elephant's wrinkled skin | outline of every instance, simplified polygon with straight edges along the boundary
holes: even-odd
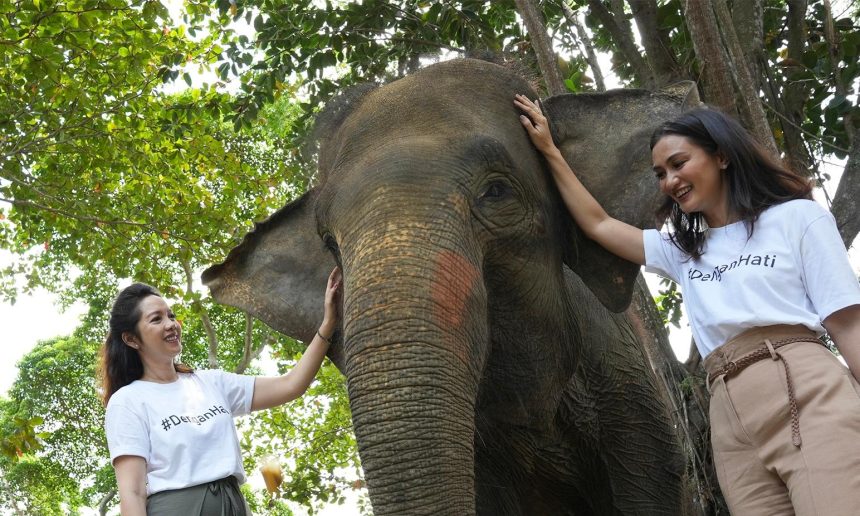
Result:
[[[680,514],[682,502],[683,460],[654,379],[626,317],[603,308],[625,309],[637,267],[614,258],[578,237],[537,151],[531,145],[511,101],[518,91],[535,97],[528,84],[504,68],[486,62],[461,60],[437,64],[332,108],[320,150],[318,186],[259,225],[226,260],[203,275],[217,300],[245,308],[282,332],[306,340],[312,338],[321,313],[323,286],[334,259],[342,265],[345,279],[343,325],[329,354],[346,377],[356,435],[375,514],[595,514]],[[647,226],[656,191],[647,145],[651,127],[683,110],[691,87],[686,84],[664,92],[626,91],[552,98],[544,103],[562,150],[610,212],[633,223]]]

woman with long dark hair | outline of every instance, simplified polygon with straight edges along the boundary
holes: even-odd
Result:
[[[652,166],[665,201],[656,215],[670,222],[669,232],[642,230],[610,217],[586,190],[554,144],[546,120],[538,104],[519,94],[513,102],[524,114],[519,117],[534,145],[545,157],[566,206],[585,234],[613,253],[680,283],[694,338],[708,374],[712,444],[719,482],[731,512],[742,516],[780,514],[831,515],[855,514],[860,501],[860,290],[831,213],[810,199],[811,185],[767,156],[738,122],[714,109],[698,108],[660,126],[651,137]],[[851,369],[846,369],[818,338],[826,330]]]
[[[328,278],[323,321],[316,335],[295,367],[281,377],[253,377],[212,370],[195,371],[175,361],[181,351],[181,327],[167,303],[153,287],[139,283],[127,287],[118,296],[111,311],[110,327],[102,352],[103,389],[106,408],[106,435],[119,489],[121,513],[125,516],[144,515],[191,515],[244,516],[249,513],[238,487],[245,479],[233,417],[280,405],[301,396],[311,383],[324,358],[339,319],[341,273],[336,267]]]

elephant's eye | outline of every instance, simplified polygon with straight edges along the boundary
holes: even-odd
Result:
[[[491,181],[480,196],[480,198],[489,200],[501,198],[507,196],[512,192],[512,188],[508,183],[501,181]]]
[[[323,243],[325,248],[335,256],[335,258],[339,260],[340,254],[339,247],[335,239],[331,234],[326,232],[322,236]]]

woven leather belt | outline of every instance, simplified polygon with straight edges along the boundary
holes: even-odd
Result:
[[[726,380],[735,375],[752,364],[770,357],[774,361],[782,361],[785,371],[788,393],[792,432],[792,441],[795,447],[800,447],[802,443],[799,427],[799,416],[789,365],[780,353],[775,350],[787,345],[798,342],[810,342],[825,346],[821,340],[810,337],[792,337],[773,342],[769,339],[764,340],[765,347],[747,354],[737,360],[729,362],[708,377],[708,385],[712,385],[715,380],[721,376]]]

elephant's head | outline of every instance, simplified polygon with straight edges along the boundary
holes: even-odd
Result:
[[[460,60],[441,63],[347,101],[336,102],[322,121],[318,185],[262,223],[222,263],[204,272],[204,280],[218,301],[243,308],[278,330],[303,340],[311,339],[321,318],[324,281],[334,262],[342,266],[345,280],[343,325],[329,354],[346,377],[360,453],[376,514],[440,513],[467,514],[475,512],[474,471],[477,407],[503,404],[507,419],[519,426],[545,425],[552,419],[560,388],[574,371],[576,354],[565,337],[571,301],[564,295],[564,262],[577,272],[602,303],[618,312],[628,305],[637,267],[615,258],[577,235],[541,159],[519,122],[513,99],[515,92],[535,96],[528,83],[503,67],[480,61]],[[611,213],[632,223],[646,226],[657,195],[647,147],[651,127],[682,110],[691,88],[686,86],[665,92],[626,91],[550,98],[544,105],[565,156]]]

